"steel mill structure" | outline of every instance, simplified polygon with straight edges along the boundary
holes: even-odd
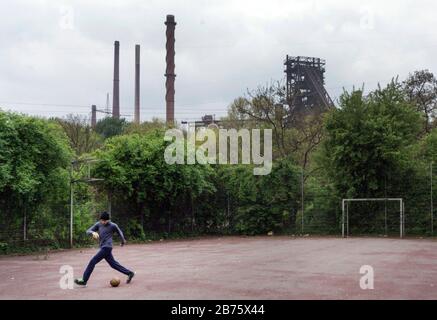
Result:
[[[294,116],[289,115],[290,119],[299,119],[309,113],[322,112],[335,106],[325,87],[324,75],[325,71],[326,61],[320,58],[299,56],[295,57],[287,55],[284,62],[286,78],[286,99],[275,110],[278,117],[283,117],[286,104]],[[175,122],[175,33],[176,23],[174,15],[167,15],[165,20],[166,32],[166,58],[165,82],[166,92],[165,96],[166,108],[166,122],[168,126],[173,126]],[[96,112],[107,113],[112,114],[113,118],[119,119],[121,115],[120,112],[120,77],[119,73],[120,63],[120,42],[115,40],[114,45],[113,95],[112,112],[100,110],[93,104],[91,114],[91,124],[94,129],[97,121]],[[140,115],[140,44],[135,44],[135,77],[134,100],[134,117],[133,122],[138,124],[141,122]],[[217,125],[221,122],[210,115],[206,115],[201,121],[196,122],[197,125],[208,125],[213,124]],[[290,120],[288,125],[292,125],[294,121]]]
[[[113,108],[112,115],[113,117],[118,119],[120,117],[120,113],[119,86],[119,51],[120,45],[119,41],[115,41],[114,44],[114,70],[113,91]]]
[[[91,122],[91,126],[94,130],[95,129],[97,120],[96,121],[97,117],[97,109],[96,105],[92,105]]]
[[[334,107],[334,104],[327,91],[324,86],[325,61],[319,58],[298,56],[299,57],[292,57],[287,55],[284,64],[285,66],[286,80],[287,102],[294,111],[304,114],[325,110]]]
[[[175,85],[174,87],[176,74],[175,73],[175,35],[174,37],[176,23],[173,15],[167,15],[165,23],[166,27],[166,71],[165,75],[166,79],[166,123],[170,126],[174,124],[174,119]]]
[[[166,123],[173,127],[175,118],[174,115],[175,91],[175,35],[174,37],[176,24],[174,15],[167,15],[165,23],[166,27],[166,70],[165,74],[166,80],[166,93],[165,97],[166,103]],[[91,110],[91,126],[95,128],[97,120],[97,112],[109,114],[114,118],[119,119],[121,115],[120,112],[120,76],[119,72],[120,66],[120,42],[115,40],[114,45],[113,86],[113,95],[112,112],[109,112],[108,108],[109,102],[109,93],[107,97],[107,111],[97,109],[96,105],[92,105]],[[135,77],[134,100],[134,117],[133,122],[137,124],[141,123],[140,110],[141,110],[140,103],[140,44],[135,44]]]
[[[141,123],[140,122],[140,45],[137,44],[135,47],[135,103],[134,118],[134,122],[137,124]]]
[[[324,86],[324,77],[326,61],[320,58],[299,56],[293,57],[287,55],[284,63],[286,76],[286,98],[275,106],[275,117],[283,120],[286,127],[297,126],[306,115],[323,112],[331,108],[335,107],[333,102]],[[194,122],[196,126],[205,127],[213,123],[219,126],[224,121],[216,120],[211,121],[210,117],[205,116],[199,121]],[[181,124],[186,124],[189,122],[185,121]]]

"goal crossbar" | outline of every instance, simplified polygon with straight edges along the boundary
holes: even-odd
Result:
[[[358,198],[354,199],[342,199],[342,234],[343,238],[348,237],[349,235],[349,209],[348,202],[358,202],[379,201],[392,201],[399,202],[400,224],[400,238],[403,238],[405,234],[405,216],[404,212],[405,210],[405,206],[404,202],[402,198]]]

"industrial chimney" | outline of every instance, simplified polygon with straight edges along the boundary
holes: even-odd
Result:
[[[91,126],[94,130],[95,129],[97,120],[96,119],[96,114],[97,110],[96,109],[96,105],[92,105],[91,123]]]
[[[138,124],[140,123],[140,45],[137,44],[135,47],[135,107],[134,118],[134,122]]]
[[[174,100],[175,90],[174,86],[175,80],[175,61],[174,63],[175,51],[174,46],[175,40],[174,33],[176,24],[175,19],[173,15],[167,15],[165,25],[167,26],[166,29],[166,75],[165,73],[166,81],[166,119],[167,125],[174,125]]]
[[[112,114],[113,118],[117,118],[117,120],[120,116],[119,94],[119,41],[115,41],[114,46],[114,71],[113,92],[113,109]]]

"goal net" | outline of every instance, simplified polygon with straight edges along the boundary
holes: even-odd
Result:
[[[356,234],[362,234],[362,230],[367,233],[388,235],[394,231],[402,238],[405,234],[405,208],[403,198],[363,198],[361,199],[342,199],[342,237],[348,237],[351,233]]]

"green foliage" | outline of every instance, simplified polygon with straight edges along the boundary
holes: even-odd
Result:
[[[423,133],[429,133],[435,126],[435,119],[437,112],[437,80],[432,72],[425,70],[421,70],[409,75],[407,79],[403,83],[403,88],[408,100],[417,111],[422,115],[423,121]]]
[[[134,239],[143,241],[146,240],[146,235],[144,231],[143,227],[138,221],[134,220],[129,220],[124,232],[125,237],[129,239]]]
[[[0,147],[2,151],[0,155],[0,234],[5,234],[7,238],[12,237],[16,230],[22,230],[23,218],[23,213],[27,213],[27,223],[30,227],[34,224],[46,225],[47,221],[56,220],[58,212],[56,208],[60,206],[68,193],[68,174],[66,170],[72,154],[65,134],[57,124],[42,119],[4,112],[0,112]],[[50,217],[42,219],[43,213]]]
[[[66,142],[65,136],[55,124],[37,118],[21,116],[15,114],[0,112],[0,146],[2,150],[0,157],[0,187],[4,189],[9,189],[20,194],[31,194],[35,195],[39,194],[38,189],[46,186],[45,179],[51,175],[53,170],[64,167],[68,164],[71,153]]]
[[[65,119],[54,119],[54,121],[60,125],[63,129],[69,140],[71,148],[73,149],[76,154],[76,156],[80,156],[86,153],[90,153],[98,148],[101,144],[102,137],[92,129],[88,119],[84,117],[77,115],[73,115],[69,114]]]
[[[170,232],[173,227],[183,228],[189,225],[188,221],[193,215],[192,202],[215,191],[215,187],[210,181],[215,172],[209,166],[195,165],[169,165],[164,162],[164,151],[168,143],[164,141],[163,131],[154,131],[144,135],[134,134],[114,137],[108,140],[103,148],[96,153],[96,157],[101,161],[95,166],[94,176],[105,179],[103,183],[103,189],[110,194],[114,206],[120,208],[119,212],[123,212],[121,219],[139,219],[145,231],[147,226],[155,231],[164,230]]]
[[[106,139],[114,136],[121,135],[127,126],[127,121],[123,118],[118,119],[116,118],[111,117],[107,117],[98,121],[96,125],[95,131]]]
[[[0,254],[7,254],[8,252],[9,246],[8,244],[4,242],[0,242]]]
[[[134,123],[130,123],[125,126],[123,133],[126,134],[134,134],[132,133],[145,134],[158,130],[163,130],[166,126],[165,122],[159,119],[153,117],[152,121],[148,122],[143,122],[139,124]]]
[[[95,204],[92,200],[94,199],[88,199],[90,200],[80,203],[76,203],[74,210],[74,238],[76,243],[85,243],[90,241],[89,237],[85,231],[92,225],[96,222],[97,216],[95,208]]]
[[[337,190],[331,182],[322,175],[317,174],[308,178],[305,186],[304,219],[304,233],[321,234],[339,234],[341,229],[340,228],[341,208],[340,210],[341,198],[337,194]],[[297,221],[301,222],[302,216],[298,216]]]
[[[96,157],[98,162],[92,165],[91,177],[105,179],[94,186],[81,182],[75,182],[74,231],[75,242],[81,244],[91,243],[84,231],[95,222],[98,212],[108,208],[109,199],[113,218],[120,226],[129,240],[145,241],[208,234],[233,234],[300,233],[302,219],[304,223],[304,233],[337,234],[341,231],[341,199],[363,197],[401,197],[406,201],[407,219],[407,234],[430,235],[430,196],[431,176],[434,176],[433,195],[437,200],[437,179],[434,175],[437,165],[431,166],[437,155],[437,132],[435,128],[435,78],[430,72],[418,72],[401,85],[395,81],[364,96],[361,90],[346,92],[341,96],[339,107],[328,112],[295,119],[288,108],[282,105],[284,88],[280,85],[257,89],[246,97],[235,100],[223,125],[233,128],[271,128],[273,132],[274,164],[270,175],[254,177],[252,165],[167,165],[164,159],[164,152],[169,143],[164,141],[165,123],[156,119],[140,124],[129,124],[123,119],[106,118],[98,122],[95,133],[83,118],[73,116],[63,120],[47,120],[0,111],[0,253],[11,253],[20,248],[24,250],[65,247],[69,237],[70,164],[73,157]],[[394,232],[398,232],[398,208],[379,204],[355,204],[350,218],[351,230],[381,234],[385,209]],[[77,165],[72,174],[73,179],[81,179],[88,175],[88,167]],[[23,240],[24,215],[27,223],[27,240]],[[305,179],[303,203],[301,197],[301,178]]]
[[[407,99],[400,85],[394,81],[383,89],[379,88],[364,98],[361,91],[342,94],[340,109],[332,111],[327,117],[326,126],[326,138],[323,144],[323,155],[318,161],[334,185],[339,198],[374,198],[397,197],[405,199],[408,210],[407,233],[417,232],[422,233],[430,229],[429,206],[430,197],[429,190],[429,164],[436,151],[434,147],[435,137],[433,133],[420,140],[422,125],[421,115]],[[385,231],[380,227],[384,225],[384,209],[388,207],[375,203],[354,204],[350,225],[365,232],[380,233]],[[399,213],[395,207],[392,217],[393,225],[398,225]]]
[[[420,115],[406,102],[405,97],[398,83],[393,82],[384,89],[378,89],[367,97],[363,97],[362,92],[358,91],[343,94],[340,100],[340,108],[331,112],[327,117],[326,126],[327,135],[324,145],[325,158],[323,164],[334,181],[339,191],[346,196],[350,197],[365,196],[374,196],[380,193],[383,188],[384,177],[394,177],[407,168],[411,157],[411,151],[410,146],[415,142],[421,126]]]
[[[266,176],[253,176],[253,167],[241,165],[235,166],[226,166],[221,171],[223,181],[226,191],[230,196],[235,215],[233,219],[235,231],[239,233],[252,235],[257,234],[264,234],[270,231],[280,231],[293,230],[295,226],[295,219],[298,208],[299,190],[299,177],[298,170],[289,159],[284,159],[274,163],[271,174]]]
[[[430,163],[436,160],[437,160],[437,129],[434,129],[420,141],[419,148],[418,152],[419,152],[421,157],[425,159],[427,163]]]

